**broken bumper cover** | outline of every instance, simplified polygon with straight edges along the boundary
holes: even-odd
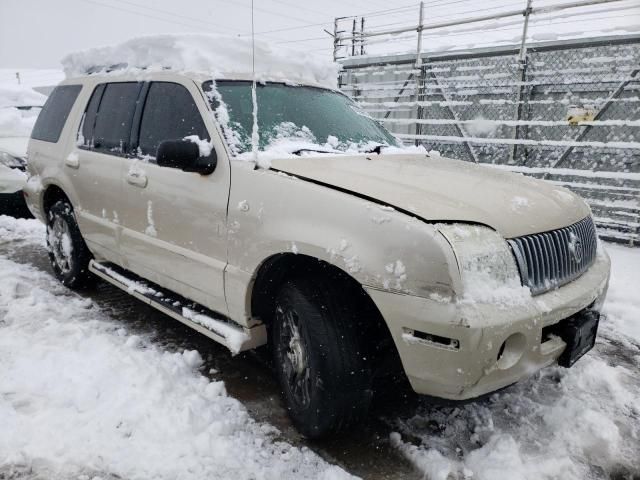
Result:
[[[367,288],[368,292],[385,319],[395,342],[406,374],[416,393],[454,400],[466,400],[493,392],[530,376],[542,368],[557,362],[567,345],[559,336],[550,333],[549,327],[569,318],[589,308],[598,311],[601,307],[607,292],[610,270],[610,259],[601,247],[596,261],[582,276],[558,289],[530,298],[527,302],[513,306],[489,304],[458,304],[435,299],[403,295]]]

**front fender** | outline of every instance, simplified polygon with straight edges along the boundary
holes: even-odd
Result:
[[[284,174],[266,170],[254,170],[251,164],[235,161],[232,164],[232,184],[228,214],[229,262],[225,278],[227,301],[232,317],[248,317],[249,313],[252,280],[263,262],[273,255],[286,252],[311,256],[336,266],[368,288],[423,297],[452,297],[457,275],[456,261],[449,243],[432,225],[414,216],[351,194]]]

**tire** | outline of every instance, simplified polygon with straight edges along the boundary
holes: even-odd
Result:
[[[372,397],[372,374],[362,336],[358,330],[358,311],[355,303],[344,288],[340,289],[341,283],[301,277],[283,284],[276,298],[276,306],[271,331],[271,342],[275,368],[289,415],[294,425],[303,436],[312,439],[324,437],[346,430],[366,417]]]
[[[95,278],[90,272],[88,268],[92,256],[80,233],[74,214],[73,209],[69,202],[64,200],[59,200],[47,211],[47,248],[53,271],[57,279],[64,285],[72,289],[80,290],[92,287],[95,283]]]

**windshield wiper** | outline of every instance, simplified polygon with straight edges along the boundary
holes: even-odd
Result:
[[[374,147],[364,151],[363,153],[369,154],[370,153],[375,153],[379,155],[381,154],[383,148],[385,148],[389,147],[389,145],[383,144],[378,144]]]
[[[330,150],[311,148],[301,148],[290,152],[295,155],[300,155],[305,152],[330,153],[341,153],[339,154],[345,153],[337,150]]]

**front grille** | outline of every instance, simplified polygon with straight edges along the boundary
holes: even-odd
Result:
[[[590,216],[574,224],[557,230],[524,236],[508,240],[517,262],[523,284],[531,289],[532,295],[540,294],[570,282],[585,272],[593,263],[596,256],[597,240],[596,233],[592,218]]]

